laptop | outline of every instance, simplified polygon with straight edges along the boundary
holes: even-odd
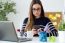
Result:
[[[0,40],[3,41],[7,41],[18,42],[18,41],[22,42],[31,41],[33,39],[31,38],[18,38],[16,33],[15,28],[13,22],[9,21],[0,21]]]

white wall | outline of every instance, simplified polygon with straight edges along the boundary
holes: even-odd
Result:
[[[8,19],[14,22],[16,29],[21,28],[23,23],[23,21],[28,15],[29,7],[31,0],[14,0],[12,1],[16,2],[16,8],[17,14],[16,15],[10,14],[12,15],[7,15]],[[46,12],[58,12],[59,11],[64,12],[64,0],[41,0],[44,8],[45,13]],[[65,15],[64,14],[64,16],[65,16]]]

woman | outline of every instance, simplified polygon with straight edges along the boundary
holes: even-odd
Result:
[[[40,25],[46,27],[44,26],[49,25],[49,29],[50,27],[49,31],[53,32],[55,29],[54,25],[52,23],[49,18],[48,18],[44,16],[44,12],[42,4],[40,0],[32,0],[30,7],[29,13],[29,17],[24,20],[23,25],[23,29],[25,29],[29,31],[30,30],[32,30],[34,35],[34,36],[38,36],[38,29],[32,28],[36,25]],[[49,36],[49,33],[46,35]],[[57,36],[57,35],[56,34],[56,36]]]

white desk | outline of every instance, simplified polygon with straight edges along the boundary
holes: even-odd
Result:
[[[65,31],[59,31],[59,37],[57,37],[57,41],[54,43],[65,43]],[[40,42],[38,38],[39,37],[33,37],[32,41],[22,42],[19,43],[44,43],[42,42]],[[5,41],[0,41],[0,43],[17,43],[19,42],[15,42]],[[49,42],[44,42],[46,43],[51,43]]]

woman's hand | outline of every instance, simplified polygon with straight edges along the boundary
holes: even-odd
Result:
[[[38,34],[38,33],[37,29],[32,29],[32,31],[33,35]]]
[[[45,30],[42,28],[40,28],[36,31],[41,32]]]

